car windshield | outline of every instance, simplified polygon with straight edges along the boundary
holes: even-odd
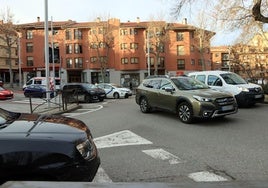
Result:
[[[247,84],[247,83],[243,78],[236,74],[231,73],[227,73],[225,74],[221,74],[222,78],[224,79],[227,84],[236,85],[243,84]]]
[[[4,88],[0,86],[0,91],[4,91],[5,89]]]
[[[177,87],[178,89],[183,90],[191,90],[204,89],[208,89],[209,87],[201,82],[193,78],[189,77],[179,77],[177,78],[173,78],[171,79]]]
[[[89,89],[93,89],[98,87],[97,86],[93,84],[84,84],[85,88]]]

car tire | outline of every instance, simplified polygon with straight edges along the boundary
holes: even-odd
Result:
[[[193,120],[193,111],[192,107],[189,103],[185,102],[183,102],[179,104],[177,110],[178,116],[181,122],[185,123],[189,123],[188,124],[192,122]]]
[[[119,97],[119,93],[115,92],[113,95],[115,99],[119,99],[120,95]]]
[[[144,97],[140,99],[140,108],[143,113],[147,113],[151,112],[151,108],[149,104],[147,99]]]

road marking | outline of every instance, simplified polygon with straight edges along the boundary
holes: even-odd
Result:
[[[139,145],[152,144],[152,142],[143,138],[128,130],[123,130],[125,131],[122,131],[111,134],[94,139],[95,145],[96,143],[97,148],[106,148],[122,146],[135,145]]]
[[[184,162],[178,157],[160,148],[160,149],[143,150],[141,151],[152,157],[156,159],[165,160],[169,160],[167,161],[171,164],[176,164]]]
[[[207,171],[203,171],[201,172],[197,172],[189,174],[188,177],[192,179],[197,182],[216,182],[223,181],[227,181],[229,180],[223,177]]]
[[[63,113],[62,115],[69,117],[72,117],[81,115],[89,113],[94,112],[103,108],[103,106],[101,105],[95,105],[93,106],[91,107],[93,108],[86,108],[78,109],[74,112],[70,113]]]
[[[97,183],[111,183],[112,181],[102,167],[99,167],[97,173],[94,178],[92,182]]]

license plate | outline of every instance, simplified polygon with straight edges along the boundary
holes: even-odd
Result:
[[[233,105],[226,105],[228,106],[223,106],[222,108],[222,112],[223,111],[233,110],[234,109]]]
[[[262,95],[260,93],[259,95],[255,95],[255,97],[256,99],[261,98],[262,98]]]

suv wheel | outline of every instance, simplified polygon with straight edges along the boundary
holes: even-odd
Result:
[[[147,99],[143,97],[142,99],[141,97],[140,104],[140,108],[143,113],[147,113],[151,111],[151,107],[150,107]]]
[[[191,123],[193,119],[193,112],[192,108],[190,104],[186,102],[182,102],[184,103],[179,104],[178,109],[177,113],[178,112],[179,119],[184,123]]]

